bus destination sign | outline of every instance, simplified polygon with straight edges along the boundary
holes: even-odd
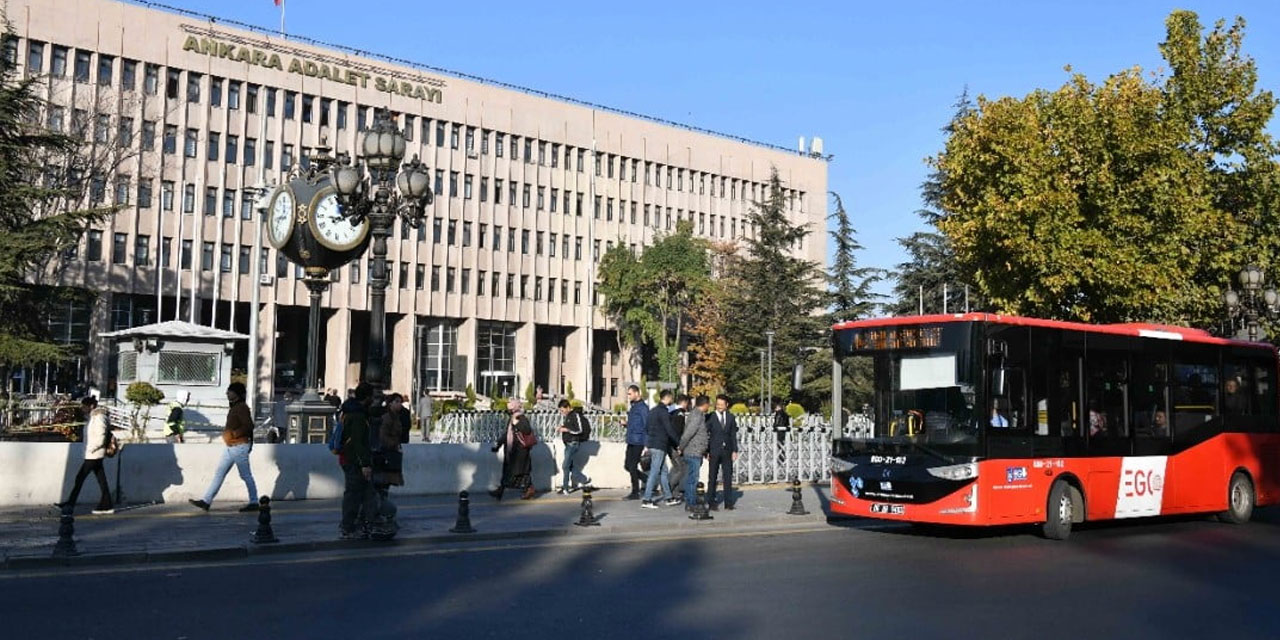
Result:
[[[882,350],[935,348],[941,346],[942,328],[937,326],[906,326],[902,327],[860,329],[852,332],[849,348],[851,352]]]

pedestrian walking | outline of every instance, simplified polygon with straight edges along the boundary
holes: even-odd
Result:
[[[772,426],[776,436],[777,448],[777,456],[778,466],[785,471],[786,459],[786,440],[791,424],[790,416],[786,412],[782,401],[776,401],[774,405],[773,418],[773,424]]]
[[[708,456],[710,476],[709,480],[708,501],[711,510],[718,510],[717,486],[719,477],[723,472],[724,489],[723,502],[726,510],[734,510],[736,498],[733,489],[734,464],[738,457],[738,448],[736,416],[728,411],[729,399],[725,394],[717,395],[715,412],[708,417],[707,426],[709,437]]]
[[[690,396],[683,394],[679,394],[669,408],[670,418],[670,432],[672,436],[669,447],[670,451],[669,458],[670,462],[669,481],[672,490],[670,502],[674,505],[683,501],[685,480],[688,466],[683,457],[680,447],[680,441],[683,435],[688,412],[690,408]]]
[[[59,508],[75,507],[85,480],[90,473],[94,475],[100,490],[100,498],[97,505],[93,510],[93,514],[104,515],[114,513],[113,503],[104,468],[104,458],[110,441],[112,428],[109,423],[107,410],[98,408],[98,398],[87,394],[81,401],[82,410],[86,415],[87,421],[84,438],[84,458],[75,478],[73,488],[66,500],[55,505]]]
[[[566,495],[578,488],[578,483],[574,473],[582,477],[584,485],[590,485],[591,479],[582,472],[582,464],[575,465],[575,458],[583,442],[588,441],[590,428],[587,419],[580,408],[575,410],[567,399],[563,399],[558,402],[558,408],[564,420],[558,431],[561,435],[564,446],[564,452],[561,466],[562,472],[562,479],[561,486],[556,492],[561,495]]]
[[[169,405],[170,409],[166,422],[167,431],[166,435],[166,439],[174,443],[183,443],[185,430],[184,411],[182,403],[176,400]]]
[[[627,396],[630,403],[628,411],[624,419],[626,448],[624,462],[624,468],[630,476],[631,492],[623,499],[628,500],[635,500],[640,498],[640,483],[645,476],[639,467],[648,437],[647,423],[649,415],[649,409],[642,397],[639,387],[632,383],[627,390]]]
[[[368,525],[376,511],[376,500],[372,482],[372,457],[369,440],[368,404],[372,396],[372,388],[366,383],[361,383],[354,391],[351,398],[344,402],[341,408],[342,433],[340,443],[340,459],[344,476],[344,489],[340,527],[340,536],[345,539],[363,538],[368,536]]]
[[[208,511],[233,463],[248,489],[248,503],[239,510],[243,512],[258,511],[257,489],[250,467],[249,457],[252,449],[253,423],[250,410],[245,402],[246,389],[244,383],[232,382],[226,391],[229,407],[226,423],[222,435],[225,447],[222,457],[203,499],[188,501],[193,505],[203,510]]]
[[[706,422],[710,401],[706,395],[699,395],[694,403],[694,408],[685,416],[685,424],[679,447],[682,456],[687,466],[684,487],[684,495],[686,510],[692,511],[696,501],[696,486],[698,482],[702,463],[708,452],[709,438]]]
[[[658,504],[653,498],[654,486],[660,483],[668,505],[679,504],[672,496],[665,459],[671,450],[673,441],[678,442],[680,437],[672,431],[669,408],[674,400],[672,390],[665,389],[660,392],[658,405],[649,412],[648,421],[647,450],[651,460],[649,473],[647,477],[641,508],[658,509]]]
[[[389,492],[391,486],[403,486],[404,482],[402,462],[403,458],[402,446],[403,440],[402,436],[408,432],[408,411],[404,409],[402,395],[393,392],[387,399],[386,410],[381,419],[377,437],[371,440],[372,449],[371,456],[373,473],[371,479],[376,499],[375,513],[379,524],[385,527],[389,525],[393,531],[398,528],[394,523],[397,509],[390,499]]]
[[[498,488],[488,493],[500,501],[507,487],[522,490],[521,499],[532,499],[535,495],[535,490],[532,484],[532,467],[531,450],[536,442],[528,417],[524,414],[522,402],[518,399],[511,399],[508,403],[508,411],[510,415],[505,436],[492,447],[493,452],[504,449],[502,477]]]

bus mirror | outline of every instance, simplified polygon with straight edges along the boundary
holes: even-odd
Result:
[[[1008,370],[1002,366],[993,370],[992,375],[992,395],[995,397],[1007,397],[1008,393]]]

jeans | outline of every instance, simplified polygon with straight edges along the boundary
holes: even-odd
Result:
[[[247,443],[226,447],[220,460],[210,485],[203,499],[207,505],[212,503],[233,463],[247,487],[249,502],[254,503],[258,502],[257,488],[249,464],[249,454],[253,445]]]
[[[574,458],[580,447],[581,443],[576,441],[571,443],[565,444],[563,459],[561,467],[562,471],[562,489],[568,491],[574,469]],[[577,470],[581,475],[581,469]]]
[[[359,466],[352,462],[342,466],[345,480],[340,527],[343,532],[350,532],[356,529],[357,524],[363,524],[374,519],[379,512],[377,496],[371,481],[365,478]]]
[[[696,501],[696,487],[698,483],[700,474],[700,470],[703,459],[701,456],[683,456],[687,466],[686,476],[684,486],[685,501],[686,505],[691,507],[695,505]]]
[[[665,459],[666,453],[660,449],[649,449],[651,460],[650,469],[644,490],[643,499],[647,501],[652,499],[653,490],[656,483],[660,481],[665,495],[670,498],[671,492],[669,481],[668,471],[665,464]]]
[[[85,480],[90,473],[94,474],[100,489],[100,498],[96,508],[102,510],[108,510],[112,508],[112,499],[106,478],[102,459],[85,459],[76,475],[73,489],[65,502],[75,506]]]

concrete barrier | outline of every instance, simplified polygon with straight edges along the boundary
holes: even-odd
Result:
[[[181,502],[202,497],[225,450],[222,444],[127,444],[116,458],[105,461],[110,487],[121,494],[125,502]],[[83,457],[83,444],[1,442],[0,447],[0,507],[43,505],[61,501],[69,492]],[[443,444],[412,443],[404,447],[405,486],[394,489],[394,493],[413,495],[449,494],[464,490],[476,493],[495,488],[501,473],[501,455],[491,452],[487,443]],[[335,456],[323,445],[285,444],[254,444],[250,463],[259,493],[277,500],[328,499],[342,496],[343,478]],[[627,488],[630,480],[623,468],[625,444],[593,441],[583,445],[578,454],[595,486],[603,488]],[[533,451],[534,487],[544,491],[559,487],[562,442],[540,442]],[[245,486],[234,469],[227,476],[216,500],[240,503],[248,498]],[[88,477],[78,502],[91,505],[99,498],[96,481]]]

